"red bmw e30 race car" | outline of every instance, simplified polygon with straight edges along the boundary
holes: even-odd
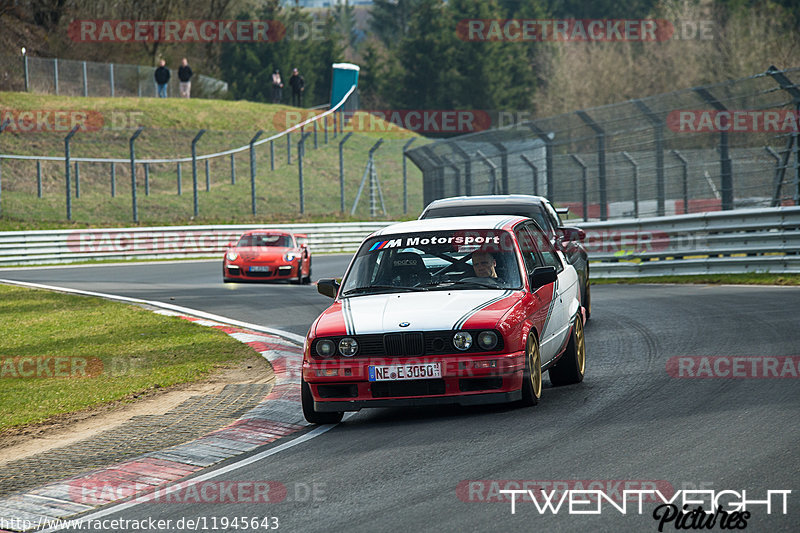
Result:
[[[345,412],[368,407],[418,406],[442,404],[468,405],[517,401],[525,405],[537,404],[542,393],[542,373],[548,371],[553,386],[582,382],[585,368],[584,311],[580,304],[578,275],[574,269],[532,219],[505,215],[444,218],[397,223],[372,234],[360,246],[340,283],[333,279],[319,279],[318,290],[335,301],[312,325],[305,340],[302,376],[302,404],[305,418],[311,423],[337,423]]]
[[[311,254],[308,248],[306,235],[269,230],[252,230],[244,233],[237,242],[230,244],[223,259],[223,282],[259,282],[277,280],[289,280],[295,283],[311,283]]]

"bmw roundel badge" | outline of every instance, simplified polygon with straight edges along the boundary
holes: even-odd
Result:
[[[400,325],[398,326],[403,327],[408,327],[410,324],[410,322],[402,322],[398,324]]]

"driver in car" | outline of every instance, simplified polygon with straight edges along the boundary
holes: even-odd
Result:
[[[477,251],[472,254],[472,265],[476,277],[497,278],[497,274],[495,269],[496,265],[496,261],[490,253],[483,251]]]

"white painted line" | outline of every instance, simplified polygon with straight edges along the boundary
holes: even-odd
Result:
[[[303,336],[277,329],[240,321],[217,315],[189,308],[158,302],[103,293],[26,282],[4,279],[0,279],[0,283],[62,292],[81,295],[105,298],[112,300],[151,306],[178,312],[187,315],[216,321],[227,325],[236,326],[278,336],[289,340],[302,346],[305,340]]]
[[[68,263],[34,266],[18,265],[0,266],[0,272],[4,271],[23,270],[36,270],[80,268],[129,266],[154,265],[167,265],[178,264],[215,262],[219,261],[217,255],[221,256],[225,252],[221,252],[207,258],[183,259],[157,260],[139,260],[133,259],[128,261],[124,261],[103,263],[75,264]]]
[[[221,468],[185,481],[179,481],[165,489],[158,489],[161,494],[167,494],[215,477],[228,473],[305,442],[318,436],[333,428],[336,424],[319,426],[307,433],[288,442]],[[142,503],[150,503],[146,495],[134,497],[143,499],[139,501],[134,500],[106,508],[79,518],[75,518],[71,520],[93,520],[132,508]],[[44,530],[39,533],[47,533],[64,529],[61,527],[55,527]]]

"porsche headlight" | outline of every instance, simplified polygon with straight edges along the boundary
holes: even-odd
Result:
[[[234,261],[239,257],[237,252],[233,251],[228,251],[226,255],[228,261]]]
[[[338,348],[341,355],[347,357],[352,357],[357,353],[358,349],[358,343],[354,338],[346,337],[340,340]]]
[[[468,332],[464,331],[459,331],[454,335],[453,340],[453,344],[457,349],[461,351],[465,351],[469,349],[472,345],[473,341],[472,335]]]

